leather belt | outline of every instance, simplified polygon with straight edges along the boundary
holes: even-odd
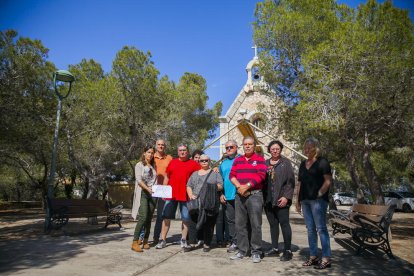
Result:
[[[247,193],[248,197],[249,196],[253,195],[262,191],[263,190],[257,189],[256,190],[252,190]]]

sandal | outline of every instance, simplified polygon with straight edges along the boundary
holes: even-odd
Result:
[[[305,262],[302,264],[302,266],[307,267],[315,265],[318,265],[320,261],[318,257],[314,257],[316,258],[310,258]]]
[[[331,266],[331,261],[327,261],[321,260],[315,267],[314,265],[314,269],[323,269],[330,268]]]

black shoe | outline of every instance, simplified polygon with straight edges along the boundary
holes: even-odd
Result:
[[[203,247],[203,252],[208,252],[212,249],[210,247]]]
[[[280,261],[287,261],[291,260],[293,255],[291,251],[290,250],[286,250],[282,253],[284,254],[280,257]]]
[[[189,245],[188,245],[184,247],[183,250],[185,252],[189,252],[195,249],[196,247]]]
[[[264,253],[265,256],[268,257],[274,256],[278,256],[280,255],[280,251],[277,249],[273,248],[269,250]]]

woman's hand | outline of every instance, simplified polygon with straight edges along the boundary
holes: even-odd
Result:
[[[152,187],[147,187],[147,192],[150,194],[152,194]]]
[[[285,207],[287,205],[288,201],[288,199],[284,197],[281,197],[278,201],[278,207],[281,208]]]
[[[194,200],[197,199],[197,196],[193,194],[190,196],[190,199]]]

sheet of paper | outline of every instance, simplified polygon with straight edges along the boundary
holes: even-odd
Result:
[[[172,196],[172,187],[169,185],[153,185],[152,188],[152,197],[167,198],[171,198]]]

